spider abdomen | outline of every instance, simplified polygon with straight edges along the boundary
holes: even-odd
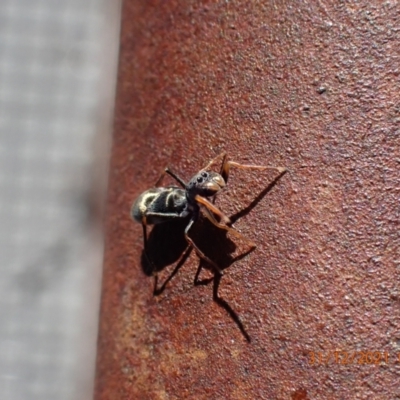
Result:
[[[131,212],[132,217],[138,222],[142,222],[144,217],[146,218],[146,224],[157,224],[169,220],[168,215],[174,214],[179,215],[185,210],[187,203],[185,192],[185,190],[175,187],[170,187],[166,188],[162,187],[158,187],[147,190],[138,197],[133,205]]]

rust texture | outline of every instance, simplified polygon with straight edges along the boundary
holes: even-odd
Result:
[[[399,32],[400,8],[398,2],[274,1],[124,1],[114,140],[110,171],[106,245],[95,399],[392,399],[400,397],[399,373],[400,369],[399,209],[400,125]],[[227,188],[215,202],[228,216],[235,216],[235,227],[259,246],[245,257],[247,245],[200,222],[192,232],[203,248],[225,268],[225,275],[219,281],[205,265],[195,286],[193,282],[200,261],[194,252],[187,256],[174,277],[154,297],[153,282],[142,256],[142,227],[130,219],[129,210],[136,197],[154,184],[167,164],[187,179],[223,150],[238,162],[285,166],[290,171],[279,178],[271,170],[260,173],[233,170]],[[180,255],[185,253],[181,224],[157,227],[150,236],[150,253],[160,271],[159,286],[171,274]],[[346,360],[345,352],[378,352],[365,357],[360,353]]]

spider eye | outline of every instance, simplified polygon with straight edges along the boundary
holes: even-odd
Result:
[[[205,179],[208,175],[208,173],[206,172],[202,172],[201,174]]]
[[[202,183],[203,182],[203,178],[200,176],[197,177],[197,182]]]

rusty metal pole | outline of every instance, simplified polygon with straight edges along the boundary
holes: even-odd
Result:
[[[216,2],[126,0],[124,5],[113,153],[111,161],[96,389],[95,400],[122,399],[392,399],[400,396],[400,297],[399,282],[400,115],[399,42],[400,5],[393,1],[382,2],[258,1]],[[201,285],[192,284],[200,260],[193,251],[159,296],[153,296],[154,280],[143,271],[141,226],[130,219],[130,208],[137,195],[154,185],[163,168],[169,165],[187,179],[223,150],[238,162],[285,166],[290,171],[278,180],[273,172],[254,173],[234,169],[227,190],[217,198],[217,204],[228,216],[236,215],[235,228],[257,244],[256,250],[235,262],[227,255],[246,250],[234,238],[214,239],[209,226],[199,224],[194,233],[206,248],[228,266],[220,282],[205,268],[200,274]],[[182,235],[170,226],[153,238],[152,256],[161,263],[160,282],[171,274],[177,257],[169,257],[168,249],[183,254]]]

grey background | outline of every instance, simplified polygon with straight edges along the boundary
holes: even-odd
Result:
[[[107,153],[111,128],[117,57],[120,1],[92,0],[0,0],[0,289],[0,399],[8,400],[27,399],[90,399],[92,393],[101,273],[102,245],[101,222],[107,171]]]

